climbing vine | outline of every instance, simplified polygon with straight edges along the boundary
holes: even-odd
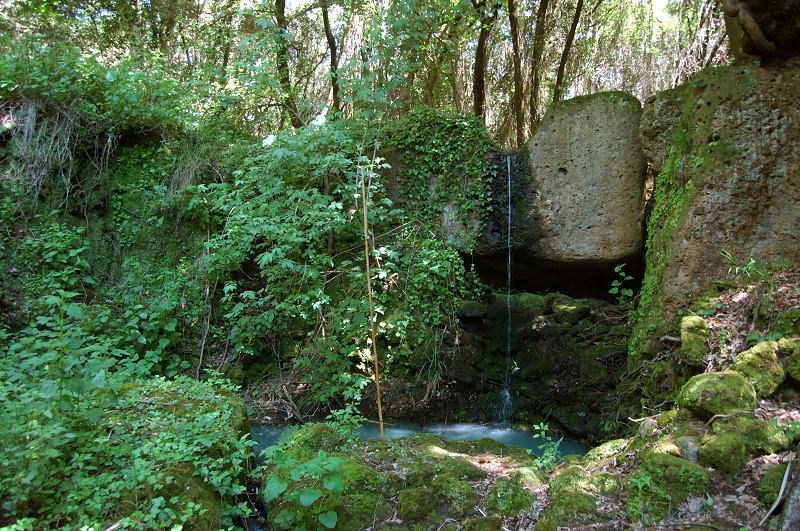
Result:
[[[495,148],[485,128],[477,118],[456,114],[439,112],[429,107],[416,107],[389,130],[389,144],[399,149],[403,156],[402,174],[399,181],[399,198],[412,216],[422,222],[441,237],[458,246],[460,250],[469,252],[474,248],[483,218],[487,214],[490,198],[489,181],[495,170],[488,160]]]

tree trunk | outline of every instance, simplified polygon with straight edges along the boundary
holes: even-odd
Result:
[[[508,0],[508,14],[512,40],[514,92],[513,95],[513,110],[516,123],[516,143],[517,147],[521,146],[524,141],[524,121],[522,112],[523,102],[523,91],[521,65],[521,59],[517,13],[515,0]]]
[[[330,53],[330,69],[333,105],[334,111],[338,113],[341,111],[341,104],[339,95],[338,78],[337,71],[339,58],[337,52],[337,44],[330,25],[329,17],[328,4],[327,0],[322,0],[321,5],[324,29]]]
[[[288,44],[289,40],[288,25],[285,14],[286,0],[275,0],[275,16],[278,29],[276,52],[276,63],[279,83],[283,92],[284,106],[284,110],[288,114],[292,126],[296,128],[300,127],[304,124],[300,118],[294,99],[289,70],[289,57]]]
[[[573,42],[576,30],[580,17],[583,6],[583,0],[578,0],[576,7],[575,12],[560,61],[558,69],[556,81],[554,89],[553,101],[560,101],[563,95],[563,89],[564,75],[569,55]]]
[[[536,25],[534,34],[533,53],[532,61],[533,81],[531,90],[529,103],[531,119],[530,122],[530,135],[534,134],[537,128],[540,118],[538,114],[539,95],[541,84],[541,72],[542,68],[541,61],[543,55],[544,45],[544,41],[549,0],[540,0],[536,17]]]
[[[485,124],[486,112],[486,86],[485,79],[488,60],[487,52],[488,50],[488,42],[491,30],[497,18],[497,4],[492,2],[491,6],[487,6],[487,0],[472,0],[473,6],[478,14],[478,19],[481,25],[475,57],[473,76],[473,113],[480,118]]]

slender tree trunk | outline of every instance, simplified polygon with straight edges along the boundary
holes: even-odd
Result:
[[[337,51],[337,44],[330,25],[328,5],[327,0],[322,0],[321,5],[324,29],[330,53],[330,69],[333,105],[334,111],[338,113],[341,111],[341,104],[339,95],[338,78],[337,72],[339,59]]]
[[[294,100],[290,77],[289,66],[289,56],[288,43],[289,39],[288,24],[285,13],[286,0],[275,0],[275,17],[279,33],[277,37],[276,56],[276,62],[278,74],[278,79],[283,92],[284,104],[284,108],[289,117],[292,126],[296,128],[301,127],[303,123],[300,117]]]
[[[488,59],[488,43],[491,30],[497,18],[497,4],[492,0],[487,0],[493,2],[489,7],[486,0],[472,0],[473,6],[477,12],[481,26],[475,56],[475,60],[473,74],[473,113],[480,118],[484,123],[486,118],[486,84],[485,82]]]
[[[545,41],[544,41],[549,0],[540,0],[536,17],[536,25],[534,34],[533,53],[532,61],[533,81],[531,90],[529,103],[531,120],[530,123],[530,133],[533,134],[536,130],[540,118],[538,113],[539,97],[541,82],[542,59]]]
[[[378,417],[378,421],[380,426],[380,438],[384,439],[384,425],[382,413],[382,401],[380,381],[380,363],[378,358],[375,327],[375,313],[372,294],[370,256],[369,230],[368,219],[368,201],[367,197],[368,189],[362,167],[361,174],[361,181],[363,224],[364,247],[365,251],[365,262],[366,284],[368,297],[371,339],[371,351],[373,359],[374,371],[374,378],[376,390],[376,401]]]
[[[563,87],[565,70],[571,48],[573,43],[576,30],[580,17],[583,6],[584,0],[578,0],[572,22],[561,57],[557,73],[556,81],[554,89],[553,101],[560,101],[563,95]]]
[[[513,108],[516,125],[516,143],[517,147],[521,146],[524,141],[524,120],[522,112],[523,102],[523,90],[521,66],[520,38],[519,33],[516,3],[515,0],[508,0],[508,14],[512,40],[514,93],[513,94]]]

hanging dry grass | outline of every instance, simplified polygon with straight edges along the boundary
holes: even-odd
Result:
[[[109,159],[117,144],[115,137],[107,125],[90,121],[77,110],[67,107],[51,109],[32,99],[21,99],[0,104],[0,123],[11,133],[9,162],[0,175],[0,180],[29,192],[34,198],[39,196],[44,189],[60,190],[62,207],[77,192],[82,192],[104,182]],[[88,164],[89,171],[79,172],[84,164]]]

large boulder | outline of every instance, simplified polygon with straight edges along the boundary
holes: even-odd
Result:
[[[528,189],[530,204],[527,220],[537,226],[537,238],[531,240],[525,254],[541,260],[570,264],[615,264],[629,259],[641,251],[645,164],[638,133],[641,111],[640,102],[630,94],[616,91],[578,97],[554,104],[543,119],[536,134],[528,143],[531,178]]]
[[[652,351],[652,340],[667,331],[681,305],[716,279],[726,277],[731,266],[721,253],[726,251],[744,263],[751,257],[768,262],[794,262],[800,259],[800,151],[800,67],[767,68],[753,66],[706,68],[688,83],[678,123],[671,127],[672,144],[662,170],[655,182],[653,211],[649,218],[645,278],[640,298],[640,318],[635,326],[631,346],[631,362],[635,363],[638,355]]]
[[[684,385],[677,397],[677,403],[680,407],[690,411],[699,418],[705,420],[719,414],[729,414],[744,411],[753,411],[757,406],[756,393],[752,385],[738,372],[730,371],[699,374],[693,377]]]

